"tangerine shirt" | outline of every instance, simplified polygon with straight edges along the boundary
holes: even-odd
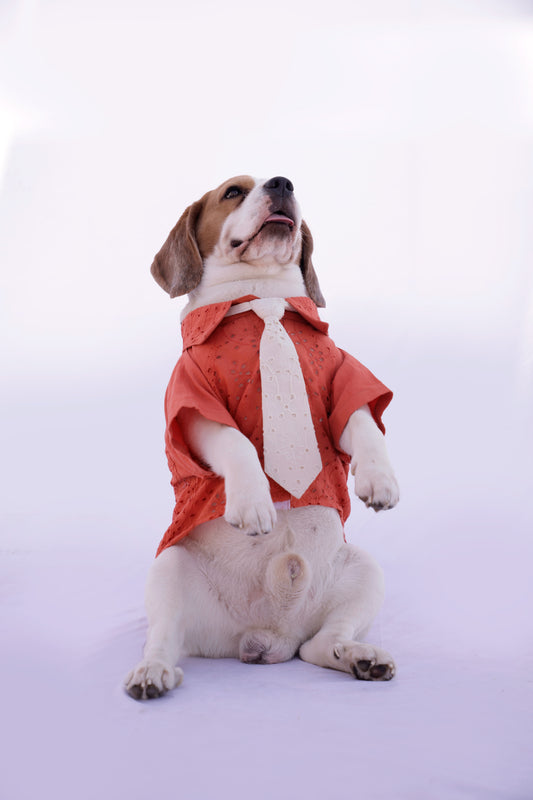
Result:
[[[223,516],[225,512],[224,481],[191,453],[179,423],[180,411],[187,408],[196,409],[206,418],[240,430],[254,444],[263,467],[263,432],[259,348],[264,322],[251,310],[225,317],[232,305],[256,298],[248,296],[237,300],[211,304],[191,311],[182,322],[183,352],[172,374],[165,397],[166,434],[165,445],[176,501],[172,521],[159,546],[157,553],[181,540],[199,524]],[[384,432],[381,416],[392,398],[392,392],[367,369],[350,355],[337,347],[327,334],[328,325],[319,318],[316,305],[307,297],[286,298],[291,308],[285,312],[282,323],[296,347],[304,378],[316,435],[322,459],[322,470],[300,499],[293,497],[268,476],[273,502],[290,502],[290,507],[319,505],[337,508],[343,525],[351,510],[347,485],[350,457],[340,449],[339,440],[349,418],[355,410],[367,403],[378,426]]]

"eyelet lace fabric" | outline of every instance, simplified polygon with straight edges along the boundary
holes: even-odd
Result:
[[[299,499],[323,468],[315,433],[304,380],[296,348],[281,322],[288,304],[281,298],[264,298],[233,306],[226,315],[252,310],[264,323],[259,349],[259,366],[262,390],[261,394],[263,429],[264,472],[294,497]]]

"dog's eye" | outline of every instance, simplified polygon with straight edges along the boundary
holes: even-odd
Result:
[[[237,186],[230,186],[226,191],[224,195],[224,199],[233,199],[243,194],[243,192],[241,188]]]

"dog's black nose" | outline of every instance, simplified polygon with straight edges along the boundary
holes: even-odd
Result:
[[[270,179],[264,184],[264,188],[271,191],[271,193],[279,195],[281,197],[294,192],[294,187],[291,181],[285,177],[281,176],[277,176]]]

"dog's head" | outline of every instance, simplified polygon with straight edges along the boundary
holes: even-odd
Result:
[[[309,228],[302,219],[292,184],[287,178],[278,176],[265,181],[246,176],[239,176],[226,181],[218,188],[209,192],[186,209],[156,256],[151,268],[152,275],[160,286],[173,297],[190,293],[200,285],[206,264],[220,269],[239,264],[247,264],[260,275],[267,270],[283,270],[297,265],[301,271],[308,295],[320,307],[326,306],[311,260],[313,241]]]

